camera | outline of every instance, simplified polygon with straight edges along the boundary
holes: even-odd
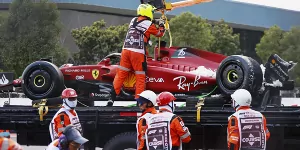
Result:
[[[149,4],[155,7],[156,9],[157,7],[157,10],[165,9],[165,7],[164,0],[140,0],[141,2],[141,4]]]

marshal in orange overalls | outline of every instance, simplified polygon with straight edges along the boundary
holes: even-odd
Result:
[[[152,13],[152,17],[139,15],[139,17],[136,17],[131,20],[125,41],[124,42],[123,49],[121,55],[120,65],[119,67],[113,83],[116,96],[120,94],[123,83],[128,75],[129,71],[134,70],[136,78],[135,94],[135,98],[140,97],[136,94],[139,94],[145,90],[145,80],[146,76],[145,74],[147,70],[146,54],[148,53],[146,49],[146,45],[148,44],[151,34],[157,36],[155,37],[160,37],[164,35],[165,29],[162,24],[158,29],[152,21],[153,15]],[[146,7],[152,7],[151,5]],[[154,10],[149,10],[152,11]]]
[[[228,127],[227,131],[228,135],[228,150],[239,150],[241,149],[240,145],[244,148],[262,149],[266,149],[266,142],[270,137],[270,133],[266,125],[266,118],[260,113],[251,109],[247,106],[242,106],[237,109],[237,112],[228,118]],[[250,120],[247,122],[243,120],[248,120],[246,119]],[[259,144],[259,143],[265,143],[260,145]],[[252,117],[246,117],[248,116],[246,115],[250,116]],[[256,138],[259,137],[261,138]]]

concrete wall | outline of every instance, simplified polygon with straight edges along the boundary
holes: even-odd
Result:
[[[85,4],[69,3],[58,3],[57,5],[60,11],[60,17],[63,24],[63,29],[61,35],[61,42],[64,47],[68,49],[72,52],[78,52],[79,50],[78,46],[76,45],[74,40],[71,34],[72,29],[79,28],[90,25],[94,22],[103,19],[107,22],[107,26],[114,25],[120,25],[126,23],[130,21],[132,17],[136,16],[136,11],[132,10],[116,8],[92,5]],[[251,26],[232,23],[228,23],[231,27],[239,29],[243,29],[255,31],[263,31],[265,28]],[[241,45],[243,50],[250,51],[254,51],[254,48],[250,48],[246,45],[251,45],[255,47],[255,41],[254,43],[246,39],[247,44],[242,44],[246,42],[241,41]],[[2,4],[0,0],[0,11],[7,11],[10,3],[3,3]],[[168,15],[168,18],[171,19],[175,15]],[[160,14],[155,14],[156,18],[160,17]],[[261,37],[256,35],[255,39],[259,39]],[[213,23],[216,21],[210,20],[208,21]],[[241,33],[241,37],[245,34]]]
[[[237,2],[229,0],[214,0],[211,2],[182,8],[176,9],[168,14],[177,15],[183,12],[190,11],[195,14],[200,15],[203,17],[213,21],[219,20],[223,18],[226,21],[230,23],[248,26],[267,28],[276,24],[285,30],[289,30],[291,26],[300,25],[300,12],[287,10],[283,9],[269,7],[258,5]],[[141,0],[50,0],[58,3],[73,3],[94,5],[133,10],[135,10],[139,4]],[[166,2],[175,2],[180,0],[166,0]]]
[[[128,23],[132,17],[136,15],[136,10],[132,10],[138,5],[137,0],[126,0],[126,4],[123,0],[91,0],[51,0],[58,3],[58,7],[61,13],[61,20],[64,26],[61,36],[61,43],[68,49],[72,52],[77,52],[79,50],[73,39],[71,35],[71,30],[73,29],[91,25],[94,22],[103,19],[107,22],[107,25],[118,25]],[[261,31],[265,30],[267,26],[252,26],[258,24],[266,24],[266,20],[267,21],[273,18],[271,12],[276,10],[277,14],[283,18],[281,19],[289,19],[281,21],[288,26],[296,23],[298,19],[294,19],[295,22],[291,22],[289,18],[291,17],[298,18],[294,15],[299,13],[292,12],[283,10],[273,9],[268,9],[264,7],[253,7],[252,5],[240,4],[224,2],[223,0],[216,0],[219,2],[210,3],[179,9],[171,13],[172,15],[168,15],[169,19],[183,11],[191,11],[194,13],[199,14],[203,13],[205,18],[211,18],[219,20],[218,18],[212,17],[205,17],[207,15],[216,15],[222,18],[222,16],[225,17],[225,21],[233,28],[250,30],[255,31]],[[7,11],[9,7],[11,0],[0,0],[0,10]],[[242,49],[249,51],[253,51],[256,43],[250,42],[251,47],[246,45],[242,42]],[[208,10],[210,4],[212,9],[219,5],[219,10],[232,8],[230,12],[217,12],[213,10]],[[253,14],[249,19],[250,12],[246,16],[244,13],[246,12],[241,12],[239,7],[243,7],[249,11],[248,9],[253,8]],[[243,22],[232,19],[237,16],[248,19],[250,25],[242,23]],[[265,10],[265,21],[254,10]],[[226,19],[225,15],[230,15],[231,13],[232,17]],[[261,36],[255,36],[255,39],[259,39]],[[221,4],[225,4],[224,8],[221,8]],[[160,17],[160,15],[156,13],[155,17]],[[209,20],[209,22],[215,22],[215,20]],[[277,22],[281,22],[277,18]],[[268,15],[271,15],[268,20]],[[203,12],[203,9],[207,10]],[[248,32],[247,30],[242,32]],[[133,5],[130,4],[132,1]],[[275,22],[271,22],[271,23],[277,23]],[[232,13],[234,12],[234,16]]]
[[[107,24],[107,26],[114,25],[120,25],[126,23],[128,23],[135,14],[135,11],[130,10],[116,9],[99,6],[88,5],[68,3],[60,3],[59,2],[58,7],[60,11],[60,18],[63,25],[63,29],[62,31],[60,40],[63,46],[70,50],[72,52],[77,52],[80,50],[79,49],[71,35],[71,30],[74,29],[92,25],[93,22],[98,21],[104,19]],[[1,3],[0,1],[0,11],[8,11],[10,3]]]
[[[79,51],[78,47],[75,43],[73,38],[71,35],[71,30],[76,28],[80,28],[86,26],[90,26],[93,22],[98,21],[102,19],[106,22],[108,26],[113,25],[118,25],[122,24],[127,23],[130,21],[131,17],[125,17],[114,15],[102,14],[96,13],[82,12],[74,10],[61,10],[61,20],[64,25],[64,28],[62,32],[61,39],[62,44],[72,52],[76,52]]]

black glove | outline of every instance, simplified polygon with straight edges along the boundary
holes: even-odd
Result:
[[[152,22],[155,24],[160,26],[165,24],[165,21],[161,19],[154,19]]]
[[[164,26],[165,22],[166,21],[161,19],[159,22],[159,26]]]
[[[159,25],[159,23],[160,19],[153,19],[153,21],[152,22],[157,25]]]
[[[159,27],[165,27],[164,24],[165,23],[161,23],[160,22]]]

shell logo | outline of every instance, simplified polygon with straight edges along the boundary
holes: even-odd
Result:
[[[129,73],[125,80],[123,84],[124,88],[134,88],[136,82],[136,78],[134,73],[133,72],[129,72]]]

